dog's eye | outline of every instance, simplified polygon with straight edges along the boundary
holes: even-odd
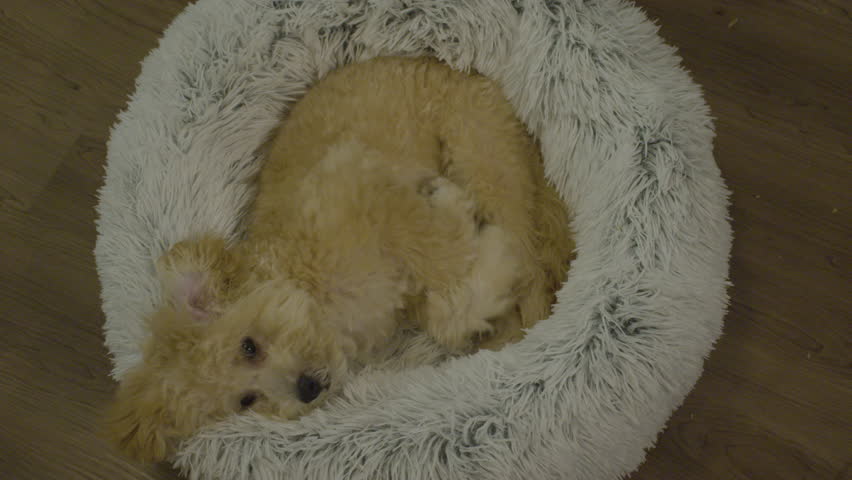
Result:
[[[298,379],[297,383],[298,399],[304,403],[309,403],[316,399],[324,388],[325,388],[320,381],[310,375],[302,374]]]
[[[247,337],[242,340],[241,347],[241,351],[244,357],[251,359],[257,356],[258,352],[258,348],[256,344],[252,338]]]
[[[257,399],[257,395],[253,393],[247,393],[240,399],[240,403],[241,409],[246,409],[250,407],[255,403]]]

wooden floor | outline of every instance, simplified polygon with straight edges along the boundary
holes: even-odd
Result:
[[[852,97],[852,22],[845,0],[640,0],[640,4],[662,24],[662,36],[680,48],[686,65],[703,86],[717,121],[716,156],[733,194],[732,213],[736,238],[732,257],[732,304],[724,335],[708,362],[705,375],[673,419],[633,480],[801,479],[852,480],[852,280],[850,274],[852,163]],[[95,192],[100,184],[108,129],[133,86],[140,62],[169,22],[188,2],[181,0],[1,0],[0,5],[0,421],[0,479],[177,479],[166,466],[144,467],[124,463],[95,435],[96,422],[113,389],[101,332],[102,316],[93,258]]]

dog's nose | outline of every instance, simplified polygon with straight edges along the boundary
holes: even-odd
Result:
[[[310,403],[318,397],[322,391],[328,388],[328,384],[325,384],[313,376],[307,374],[303,374],[298,378],[297,385],[298,398],[304,403]]]

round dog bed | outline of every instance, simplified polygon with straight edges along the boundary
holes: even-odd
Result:
[[[577,256],[551,317],[537,324],[523,341],[501,350],[445,361],[433,354],[434,365],[378,370],[355,381],[339,400],[295,422],[277,422],[251,414],[236,416],[206,430],[182,445],[175,464],[195,479],[546,479],[615,479],[636,468],[667,419],[699,377],[704,359],[722,329],[731,234],[726,214],[727,193],[712,155],[713,126],[700,92],[641,11],[622,0],[482,0],[459,2],[436,0],[200,0],[173,21],[157,49],[145,60],[135,93],[111,134],[105,183],[100,193],[96,257],[103,288],[106,337],[118,379],[137,362],[147,334],[144,319],[160,299],[152,262],[171,245],[194,232],[215,231],[234,239],[240,235],[241,216],[252,197],[252,179],[262,158],[255,152],[289,107],[321,76],[341,65],[380,55],[435,56],[457,69],[478,71],[496,80],[541,145],[547,173],[575,213]],[[414,340],[410,346],[425,361],[429,348]]]

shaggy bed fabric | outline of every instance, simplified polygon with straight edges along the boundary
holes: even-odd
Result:
[[[242,216],[252,197],[252,177],[262,160],[255,151],[289,107],[320,77],[341,65],[380,55],[435,56],[460,70],[476,70],[496,80],[541,145],[547,174],[573,209],[578,253],[551,317],[535,326],[524,340],[501,351],[448,360],[420,337],[407,338],[407,352],[353,383],[342,398],[296,422],[278,422],[248,414],[225,420],[186,442],[174,462],[193,479],[616,479],[637,468],[673,410],[680,404],[701,373],[703,361],[722,330],[731,236],[727,215],[727,193],[712,155],[713,126],[700,92],[641,11],[622,0],[347,0],[202,0],[186,9],[170,26],[157,49],[146,59],[133,96],[111,134],[105,183],[100,193],[96,259],[101,280],[106,336],[118,379],[137,362],[147,333],[144,318],[160,299],[152,262],[170,246],[193,232],[214,231],[238,239]]]

